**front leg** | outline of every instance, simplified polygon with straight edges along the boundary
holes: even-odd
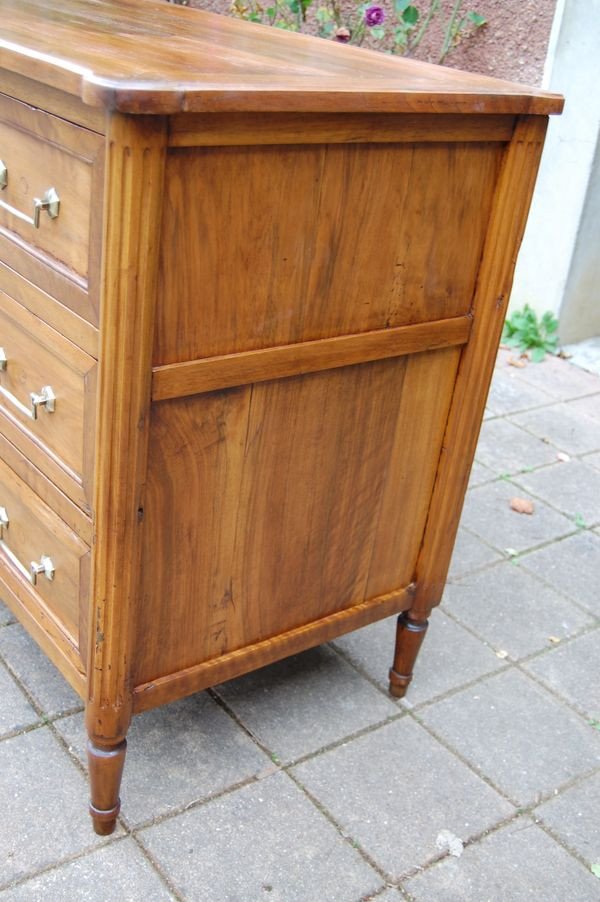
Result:
[[[389,672],[389,690],[392,696],[399,698],[403,698],[412,679],[414,665],[428,626],[428,620],[410,620],[410,612],[402,612],[398,617],[397,623],[396,642],[393,666]]]
[[[100,835],[109,835],[115,830],[116,820],[120,810],[120,799],[119,795],[127,744],[125,738],[113,746],[107,745],[100,746],[90,738],[87,746],[91,794],[90,809],[94,831]]]

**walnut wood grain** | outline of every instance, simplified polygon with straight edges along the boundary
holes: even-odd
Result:
[[[180,7],[170,8],[159,0],[70,0],[67,7],[62,0],[20,0],[18,16],[13,15],[13,0],[0,0],[1,29],[0,66],[81,98],[87,103],[125,112],[163,114],[200,111],[403,112],[428,113],[549,113],[561,111],[562,99],[556,95],[506,82],[397,58],[275,29],[255,27],[243,21]]]
[[[173,364],[153,369],[152,396],[155,401],[185,396],[232,387],[346,366],[351,364],[428,351],[444,347],[463,344],[468,340],[471,324],[469,315],[441,321],[405,326],[290,345]]]
[[[459,316],[468,314],[503,144],[482,144],[256,146],[173,150],[169,151],[159,277],[159,298],[153,359],[154,366]]]
[[[413,589],[410,585],[405,588],[358,604],[314,622],[280,634],[272,638],[220,656],[214,659],[136,686],[134,690],[134,713],[140,713],[175,699],[189,695],[323,643],[407,608],[411,605]]]
[[[425,620],[433,606],[440,602],[446,578],[495,362],[495,355],[506,314],[518,248],[524,231],[548,120],[542,117],[522,117],[518,123],[513,139],[506,152],[494,200],[473,306],[473,330],[471,339],[462,354],[427,524],[415,574],[417,588],[411,618]]]
[[[119,744],[125,737],[131,714],[131,690],[130,673],[134,640],[132,623],[138,595],[139,568],[151,374],[150,362],[155,294],[157,249],[159,238],[161,189],[164,170],[166,135],[165,122],[159,118],[141,117],[133,119],[116,115],[111,118],[108,134],[108,175],[106,184],[102,283],[101,330],[96,437],[94,501],[96,540],[92,574],[88,699],[85,722],[92,742],[103,747]]]
[[[173,115],[169,120],[169,147],[248,145],[259,144],[364,143],[464,142],[475,141],[510,141],[514,126],[514,117],[508,115],[404,114],[387,114],[323,113],[310,116],[294,113],[201,113]]]

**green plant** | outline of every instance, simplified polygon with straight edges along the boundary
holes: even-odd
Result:
[[[454,0],[448,18],[444,20],[442,0],[428,0],[424,2],[408,0],[389,0],[385,8],[377,3],[359,2],[341,4],[339,0],[270,0],[263,6],[260,0],[232,0],[231,11],[233,15],[247,20],[295,31],[306,30],[309,9],[313,6],[314,18],[319,36],[343,43],[361,45],[367,37],[370,46],[395,54],[412,55],[428,32],[434,20],[439,17],[441,22],[442,43],[437,54],[437,62],[442,62],[459,43],[486,24],[485,18],[475,11],[463,12],[464,0]]]
[[[522,353],[530,352],[532,362],[539,362],[543,360],[546,353],[555,353],[558,345],[558,322],[551,312],[545,312],[539,320],[534,310],[526,304],[522,311],[515,312],[505,320],[502,336],[502,342],[508,346],[516,348]]]

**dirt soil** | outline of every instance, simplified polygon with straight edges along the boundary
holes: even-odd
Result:
[[[473,4],[465,3],[465,11],[473,9],[485,17],[488,24],[466,39],[446,58],[445,65],[520,82],[534,86],[540,86],[556,0],[473,0]],[[437,63],[438,50],[443,39],[439,23],[421,44],[415,57]],[[230,6],[230,0],[189,0],[189,6],[227,14]],[[443,0],[442,6],[446,18],[452,8],[453,0]],[[372,0],[379,5],[388,6],[387,0]]]

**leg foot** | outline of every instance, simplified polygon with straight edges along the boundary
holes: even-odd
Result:
[[[393,666],[389,672],[389,690],[391,695],[397,698],[403,698],[412,679],[412,674],[415,662],[428,626],[428,620],[419,621],[410,619],[406,611],[399,615],[397,622],[396,645]]]
[[[110,747],[101,747],[95,744],[90,740],[88,744],[88,757],[91,791],[90,814],[92,818],[94,831],[100,835],[109,835],[114,831],[120,808],[119,792],[125,757],[127,743],[124,739],[117,745]]]

